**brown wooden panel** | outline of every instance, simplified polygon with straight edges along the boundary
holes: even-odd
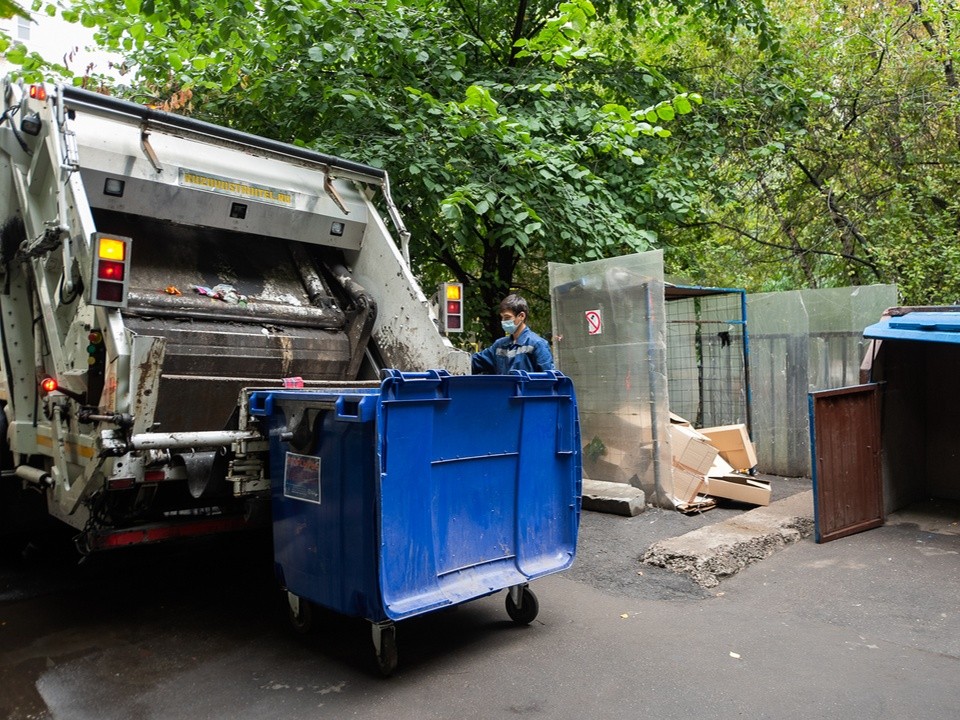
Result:
[[[883,508],[880,445],[880,403],[879,384],[865,385],[811,393],[813,476],[815,500],[816,542],[826,542],[882,525],[884,521]]]

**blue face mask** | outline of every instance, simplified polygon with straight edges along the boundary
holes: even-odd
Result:
[[[513,321],[504,320],[500,323],[505,334],[512,335],[516,330],[516,323]]]

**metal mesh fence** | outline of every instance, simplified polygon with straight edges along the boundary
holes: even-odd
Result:
[[[697,427],[704,427],[740,423],[749,424],[748,381],[746,370],[746,342],[743,291],[722,289],[708,291],[698,288],[668,288],[666,305],[667,327],[667,372],[671,412],[688,420]],[[683,293],[698,293],[686,297]]]

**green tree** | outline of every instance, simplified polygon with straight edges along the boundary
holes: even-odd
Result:
[[[28,12],[16,2],[12,0],[0,0],[0,17],[9,18],[18,15],[22,17],[29,17]]]
[[[700,99],[649,68],[615,41],[629,31],[621,22],[602,22],[589,0],[561,2],[454,0],[310,0],[293,4],[266,0],[209,0],[202,2],[127,0],[123,3],[80,0],[64,15],[97,29],[101,45],[126,55],[137,76],[126,92],[134,99],[386,168],[413,238],[411,251],[425,287],[450,276],[467,284],[470,314],[483,318],[486,336],[500,334],[493,309],[504,294],[518,288],[543,310],[546,300],[545,262],[586,260],[650,247],[657,237],[650,230],[647,200],[665,190],[650,188],[651,166],[678,115],[687,114]]]
[[[836,3],[826,0],[772,5],[784,33],[775,52],[726,38],[716,41],[679,34],[665,53],[665,63],[677,71],[672,80],[698,87],[708,100],[694,122],[678,129],[683,141],[712,157],[704,181],[698,184],[699,219],[659,228],[673,270],[759,291],[896,281],[906,304],[957,302],[960,277],[957,198],[958,160],[957,80],[952,66],[959,49],[951,27],[952,3]]]

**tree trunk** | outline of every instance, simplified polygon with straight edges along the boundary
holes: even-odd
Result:
[[[802,271],[808,287],[813,288],[818,287],[817,279],[811,266],[806,252],[799,243],[795,229],[785,216],[775,195],[764,182],[760,180],[760,186],[774,214],[777,218],[781,231],[789,241],[792,252]]]

